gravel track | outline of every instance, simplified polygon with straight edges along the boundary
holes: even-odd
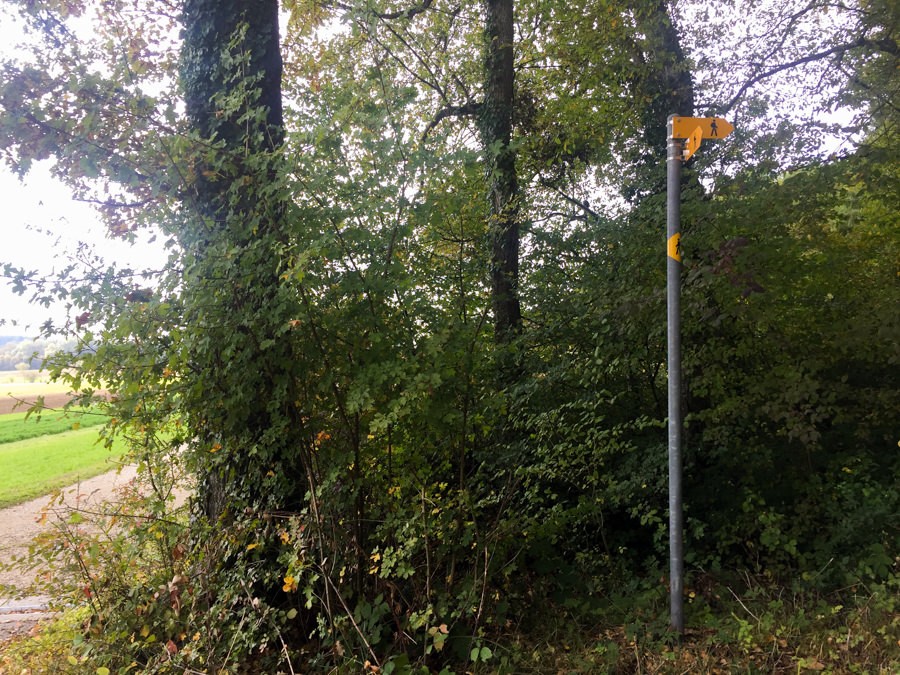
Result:
[[[27,554],[30,541],[42,531],[41,514],[51,499],[46,496],[21,504],[0,510],[0,561],[5,563]],[[86,480],[62,490],[65,499],[63,506],[55,506],[54,510],[62,517],[66,518],[66,512],[74,508],[87,508],[115,499],[118,490],[131,482],[136,474],[134,467],[127,466]],[[51,616],[46,610],[47,598],[36,596],[13,599],[0,596],[0,646],[12,636],[29,633],[38,622]],[[32,580],[29,574],[19,570],[0,570],[0,584],[22,590],[26,589]]]
[[[26,556],[31,542],[47,525],[42,524],[42,513],[51,501],[51,496],[44,496],[21,504],[0,510],[0,563],[5,563]],[[136,468],[127,465],[62,489],[63,502],[56,501],[53,510],[57,516],[65,519],[71,509],[90,509],[106,502],[115,501],[120,490],[135,480]],[[0,589],[0,654],[10,638],[34,631],[39,622],[52,616],[47,610],[48,598],[37,596],[11,598]],[[0,585],[24,592],[33,580],[33,573],[3,569],[0,564]],[[7,394],[0,394],[0,415],[27,411],[27,405]],[[70,400],[70,394],[52,393],[44,396],[44,405],[49,408],[60,408]],[[183,503],[189,493],[186,489],[178,489],[177,503]],[[23,397],[28,404],[34,402],[35,396]]]

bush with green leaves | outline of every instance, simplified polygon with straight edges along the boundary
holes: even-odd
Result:
[[[454,11],[315,7],[294,1],[284,63],[279,55],[277,2],[191,0],[183,4],[183,45],[165,47],[179,20],[168,11],[99,17],[111,40],[61,41],[59,16],[82,8],[53,2],[25,11],[45,43],[34,67],[10,68],[2,81],[4,147],[18,171],[51,154],[81,197],[97,201],[112,233],[153,226],[171,250],[166,269],[150,271],[75,265],[36,296],[71,302],[74,348],[46,362],[85,402],[107,388],[108,436],[125,435],[154,490],[88,530],[72,520],[43,546],[47,561],[66,549],[69,597],[91,606],[80,652],[102,668],[241,671],[503,668],[499,639],[540,625],[539,606],[584,611],[636,575],[655,582],[626,586],[648,601],[635,621],[661,627],[659,570],[666,555],[664,212],[660,151],[666,105],[693,105],[688,64],[665,4],[601,3],[573,9],[521,4],[535,31],[531,57],[553,67],[524,76],[518,123],[496,143],[472,134],[490,121],[475,98],[490,82],[481,5],[466,2]],[[897,408],[896,167],[885,146],[872,142],[847,158],[810,165],[799,129],[797,143],[773,133],[754,143],[771,154],[739,167],[726,153],[688,167],[684,191],[687,561],[691,571],[749,567],[816,586],[890,580],[897,553],[896,440],[893,417]],[[194,478],[196,491],[187,510],[170,513],[167,466]],[[497,259],[496,237],[504,228],[524,234],[514,261]],[[496,331],[498,302],[521,305],[523,321]],[[511,203],[489,203],[490,186],[520,178]],[[519,277],[504,279],[517,297],[497,297],[497,269],[517,266]],[[630,197],[627,204],[591,208],[605,189]],[[571,25],[600,26],[584,44],[570,45]],[[327,37],[319,29],[340,15],[348,27]],[[13,280],[22,290],[35,280],[21,269]],[[620,158],[607,140],[628,138]],[[422,45],[442,46],[435,63]]]

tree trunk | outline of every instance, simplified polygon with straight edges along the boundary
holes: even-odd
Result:
[[[278,0],[185,0],[183,6],[184,41],[181,73],[185,91],[186,108],[191,127],[207,139],[214,134],[231,145],[242,143],[255,131],[263,133],[259,140],[273,150],[283,142],[283,116],[281,87],[282,63],[279,45]],[[243,76],[259,79],[259,93],[256,103],[267,108],[267,117],[254,129],[248,130],[246,126],[238,122],[238,114],[222,115],[212,101],[235,85],[235,66],[222,57],[241,26],[246,26],[246,34],[240,45],[248,54]]]
[[[663,193],[666,188],[666,175],[665,162],[667,142],[667,120],[670,115],[692,116],[694,112],[694,94],[692,77],[667,0],[660,0],[657,4],[636,15],[639,31],[644,37],[637,46],[635,57],[643,62],[648,74],[639,81],[633,94],[636,101],[650,101],[641,111],[644,145],[633,157],[636,173],[632,183],[624,186],[624,195],[636,204],[649,195]]]
[[[692,116],[694,112],[694,95],[692,78],[672,15],[665,0],[661,0],[649,15],[642,17],[640,28],[646,37],[645,42],[651,74],[644,83],[642,94],[653,100],[643,113],[644,140],[657,157],[665,157],[667,141],[667,121],[669,115]]]
[[[509,342],[521,329],[521,314],[518,290],[520,230],[516,157],[510,146],[513,122],[514,84],[514,49],[513,0],[485,0],[485,84],[484,103],[480,115],[480,129],[489,181],[491,258],[491,288],[495,338],[501,344]]]
[[[297,440],[271,433],[273,428],[298,428],[283,421],[294,413],[288,369],[294,361],[289,341],[275,339],[290,317],[290,299],[283,295],[278,278],[280,261],[287,240],[285,206],[277,191],[267,190],[279,173],[279,149],[284,139],[277,0],[183,0],[184,40],[181,69],[187,116],[192,130],[200,136],[185,200],[187,219],[179,235],[187,260],[184,285],[185,317],[202,335],[190,344],[195,386],[185,389],[192,398],[188,410],[204,412],[193,421],[201,483],[199,501],[208,520],[215,521],[226,512],[236,494],[245,505],[281,504],[291,496],[263,490],[265,468],[292,462]]]

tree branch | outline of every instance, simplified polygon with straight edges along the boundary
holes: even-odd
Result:
[[[567,194],[549,180],[544,179],[540,179],[540,184],[544,187],[551,189],[560,197],[569,203],[597,220],[601,220],[601,215],[591,208],[588,201],[582,201]]]
[[[443,120],[449,117],[460,117],[477,115],[480,111],[483,104],[478,102],[469,102],[460,106],[449,106],[445,107],[438,112],[423,132],[421,136],[422,140],[426,139],[432,130]]]
[[[720,114],[724,114],[731,110],[751,87],[783,71],[836,55],[841,55],[852,50],[865,47],[897,56],[900,52],[897,42],[889,38],[876,40],[861,36],[852,42],[843,44],[785,63],[773,67],[748,79],[726,105],[716,110]]]
[[[391,20],[401,18],[411,19],[415,16],[428,10],[433,3],[433,0],[423,0],[421,5],[414,6],[406,10],[401,10],[393,12],[381,12],[373,11],[373,15],[380,19]]]

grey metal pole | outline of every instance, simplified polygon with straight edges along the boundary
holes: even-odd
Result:
[[[681,392],[682,387],[680,317],[681,256],[680,249],[680,188],[683,145],[681,140],[673,138],[672,121],[670,116],[668,126],[667,167],[667,333],[668,355],[668,451],[669,507],[670,581],[670,621],[672,628],[680,634],[684,633],[684,579],[682,493],[682,425]]]

